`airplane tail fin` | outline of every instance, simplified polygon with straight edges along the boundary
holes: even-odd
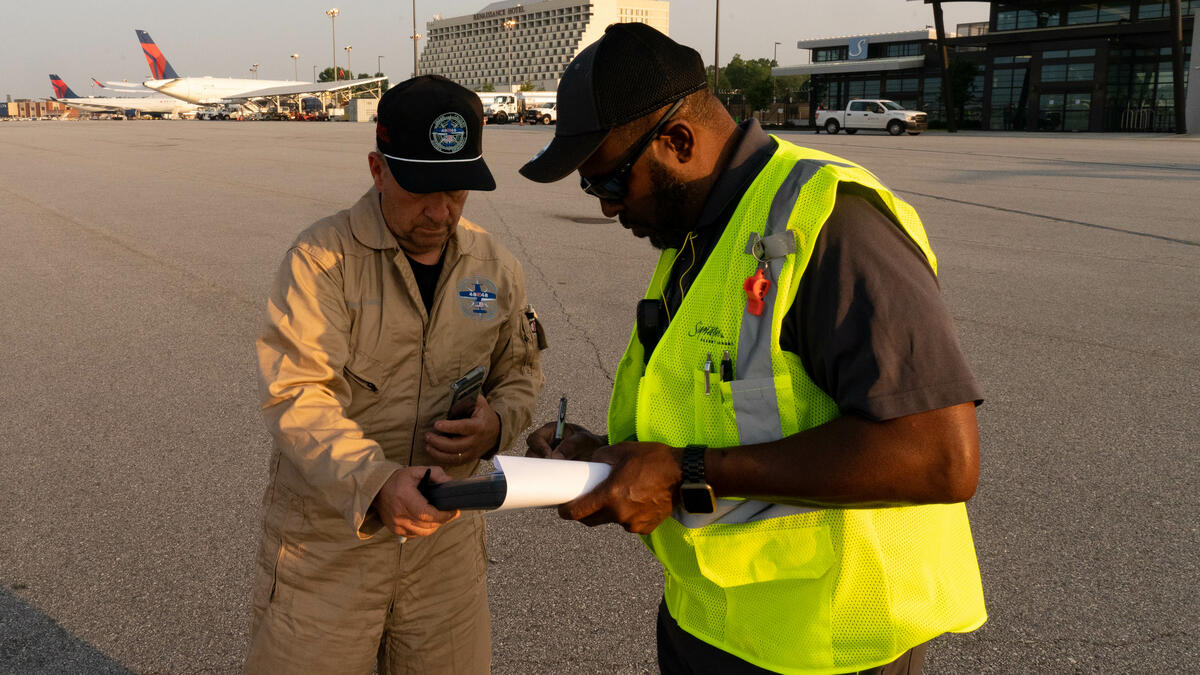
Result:
[[[95,78],[91,78],[93,85],[94,86],[100,88],[107,88],[106,86]]]
[[[60,99],[67,98],[80,98],[57,74],[50,74],[49,76],[55,97]]]
[[[151,71],[152,79],[174,79],[180,77],[165,58],[156,44],[147,32],[139,29],[135,29],[138,38]]]

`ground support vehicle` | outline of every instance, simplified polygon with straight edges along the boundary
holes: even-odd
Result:
[[[519,119],[520,112],[523,108],[526,112],[532,108],[556,101],[556,92],[542,91],[527,91],[511,93],[479,93],[483,109],[485,119],[490,123],[504,124]]]
[[[844,129],[848,134],[853,134],[862,129],[886,130],[890,135],[897,136],[906,132],[911,135],[917,135],[928,128],[927,114],[921,111],[907,110],[894,101],[882,99],[857,99],[849,102],[844,111],[818,111],[815,123],[819,130],[823,129],[830,134],[835,134]]]
[[[525,115],[525,122],[531,124],[540,124],[547,125],[556,123],[556,102],[546,103],[539,107],[527,109]]]

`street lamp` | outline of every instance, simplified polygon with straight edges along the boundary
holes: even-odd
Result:
[[[511,93],[513,84],[512,71],[512,40],[511,31],[517,26],[517,22],[515,18],[510,18],[503,22],[506,33],[509,33],[508,40],[508,84]]]
[[[300,56],[297,52],[290,55],[290,57],[294,63],[294,79],[298,82],[298,60]]]
[[[260,64],[254,63],[250,69],[249,69],[254,75],[254,79],[258,79],[257,77],[257,73],[259,65]]]
[[[773,104],[777,102],[776,89],[776,79],[774,74],[772,71],[772,102]],[[772,65],[773,68],[778,66],[777,57],[777,49],[781,42],[774,42]]]
[[[347,62],[348,79],[354,79],[354,75],[350,63],[350,53],[352,49],[352,45],[348,45],[343,48],[347,55],[346,63]]]
[[[333,69],[334,81],[338,80],[338,72],[336,62],[336,36],[335,21],[340,12],[337,8],[332,8],[325,12],[331,19],[332,46],[333,60]]]
[[[378,56],[377,57],[377,69],[376,73],[379,75],[383,74],[382,73],[381,66],[381,60],[384,56],[380,55]]]
[[[715,14],[714,37],[714,74],[713,91],[715,95],[718,91],[719,83],[719,73],[720,69],[719,62],[719,8],[720,4],[719,0],[715,0]]]
[[[419,72],[418,63],[418,40],[422,37],[420,33],[417,32],[417,27],[415,5],[415,0],[412,0],[413,31],[411,38],[413,41],[413,62],[413,78],[417,77]]]
[[[317,65],[314,64],[312,68],[313,70],[313,81],[315,84],[318,80],[317,79],[317,72],[316,74]]]

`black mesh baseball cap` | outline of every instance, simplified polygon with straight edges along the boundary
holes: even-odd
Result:
[[[482,103],[476,94],[444,77],[429,75],[409,79],[388,90],[379,101],[375,144],[384,156],[393,176],[401,187],[410,192],[423,193],[463,190],[495,190],[495,181],[482,156]]]
[[[575,171],[602,143],[612,129],[647,115],[681,98],[706,88],[707,81],[702,59],[697,51],[678,43],[650,26],[639,23],[618,23],[609,25],[599,40],[586,48],[569,64],[560,81],[557,91],[558,125],[553,140],[519,170],[522,175],[534,181],[546,183],[556,181]]]

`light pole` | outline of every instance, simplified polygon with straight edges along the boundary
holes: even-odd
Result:
[[[250,69],[249,70],[253,73],[254,77],[254,79],[258,79],[257,77],[257,73],[259,65],[260,64],[254,63]]]
[[[776,87],[776,79],[774,74],[772,71],[772,102],[773,104],[777,102]],[[774,42],[772,65],[773,68],[778,66],[777,57],[777,49],[781,42]]]
[[[512,40],[511,31],[516,27],[517,23],[516,19],[511,18],[503,22],[506,33],[508,33],[508,84],[511,94],[513,81],[512,76]]]
[[[294,53],[289,56],[294,61],[294,79],[298,82],[298,60],[300,55],[298,53]]]
[[[348,45],[343,48],[347,55],[346,63],[347,62],[348,79],[354,80],[354,75],[351,67],[350,60],[350,53],[352,49],[352,45]]]
[[[333,78],[335,82],[338,78],[338,72],[336,62],[336,36],[335,21],[340,12],[337,8],[332,8],[325,12],[331,19],[332,46],[333,60]]]
[[[380,76],[382,75],[381,64],[381,60],[384,56],[380,55],[378,56],[377,57],[377,69],[376,73],[379,74],[376,76]]]
[[[415,6],[415,0],[412,0],[412,9],[413,31],[411,38],[413,41],[413,78],[417,77],[419,73],[418,60],[418,41],[422,36],[417,31],[417,26]]]
[[[317,79],[317,72],[316,74],[317,65],[314,64],[312,68],[313,70],[313,81],[315,84],[318,80]]]
[[[714,41],[714,76],[713,91],[715,95],[718,91],[720,66],[719,68],[719,8],[720,4],[719,0],[715,0],[716,13],[715,14]]]

